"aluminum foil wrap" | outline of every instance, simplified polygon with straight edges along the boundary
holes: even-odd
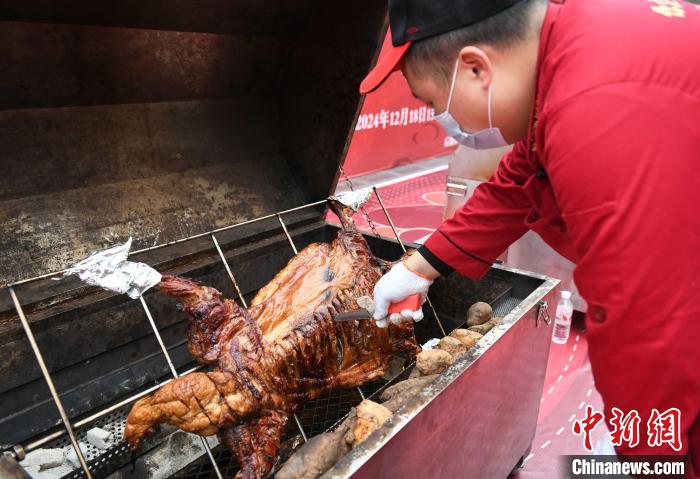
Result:
[[[421,346],[421,347],[423,351],[434,349],[439,345],[440,339],[438,338],[432,338],[425,343]]]
[[[88,284],[101,287],[107,290],[119,293],[126,293],[131,299],[136,299],[146,291],[161,281],[161,274],[146,264],[127,261],[128,256],[132,241],[131,237],[126,243],[101,251],[96,252],[65,271],[64,276],[75,275]]]
[[[367,187],[369,188],[365,188],[353,191],[349,191],[332,197],[333,198],[345,205],[351,207],[354,211],[358,211],[359,208],[367,202],[370,197],[372,193],[372,188]]]

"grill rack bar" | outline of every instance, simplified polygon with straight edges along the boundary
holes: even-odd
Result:
[[[298,251],[294,242],[290,235],[286,226],[282,218],[281,214],[278,214],[277,217],[280,224],[294,253],[294,255],[298,255]]]
[[[126,398],[93,414],[73,423],[73,428],[78,428],[84,426],[140,399],[154,392],[166,384],[171,382],[176,378],[171,378],[160,383],[132,396]],[[50,442],[59,438],[66,433],[60,430],[52,433],[28,444],[22,448],[26,452],[30,452],[43,446]],[[203,365],[199,365],[183,372],[180,376],[185,376],[193,372],[203,369]]]
[[[171,371],[173,378],[176,379],[180,377],[172,361],[172,359],[163,341],[159,330],[156,325],[145,300],[141,294],[138,298],[147,317],[154,334]],[[200,436],[199,438],[209,458],[218,479],[223,479],[222,475],[206,439]]]
[[[77,437],[69,418],[60,398],[52,378],[45,363],[43,356],[39,347],[14,289],[11,285],[8,290],[20,320],[38,363],[56,406],[58,410],[65,428],[70,438],[71,443],[76,453],[82,468],[88,479],[92,479],[92,475],[89,469],[85,458],[79,446]]]
[[[240,300],[243,307],[247,309],[247,303],[237,282],[224,255],[222,250],[214,233],[210,235],[215,246],[219,256],[223,264]]]
[[[67,433],[77,454],[87,478],[93,478],[82,453],[77,445],[77,437],[74,429],[85,425],[135,401],[149,394],[178,377],[178,375],[144,299],[140,297],[141,302],[173,374],[173,378],[127,398],[73,423],[72,424],[64,409],[50,373],[45,365],[42,354],[14,290],[16,286],[58,276],[66,272],[67,268],[62,270],[44,274],[10,283],[5,285],[12,297],[15,308],[21,321],[59,412],[66,431],[56,431],[30,443],[24,447],[17,445],[8,452],[17,459],[26,452],[34,450],[53,440],[57,439]],[[326,204],[327,198],[318,201],[220,228],[169,242],[133,251],[128,256],[156,250],[205,237],[210,236],[239,297],[243,305],[247,307],[242,293],[216,238],[215,234],[276,217],[296,255],[297,249],[282,219],[282,215]],[[405,246],[400,238],[392,220],[376,188],[371,187],[383,211],[402,250],[406,252]],[[221,475],[206,440],[201,439],[219,479]],[[444,335],[445,331],[431,302],[427,297],[428,303]],[[307,437],[299,419],[295,414],[296,423],[305,441]],[[184,372],[180,377],[202,369],[201,365]],[[360,395],[364,400],[364,393],[358,388]]]

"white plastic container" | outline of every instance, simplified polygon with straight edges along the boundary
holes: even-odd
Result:
[[[557,305],[555,316],[555,320],[552,337],[552,341],[557,344],[565,344],[569,338],[573,309],[573,304],[571,300],[571,292],[562,290],[560,293],[561,297]]]

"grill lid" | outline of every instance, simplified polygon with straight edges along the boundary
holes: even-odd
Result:
[[[0,156],[0,176],[9,180],[0,185],[0,249],[6,253],[0,261],[0,284],[64,268],[95,252],[134,236],[134,250],[269,214],[326,197],[334,186],[338,166],[343,160],[361,100],[357,87],[378,51],[384,29],[385,3],[376,1],[328,2],[317,0],[209,0],[165,5],[157,0],[93,2],[74,0],[58,9],[52,2],[8,0],[0,11],[0,39],[5,53],[0,59]],[[311,214],[319,218],[324,212],[322,207]]]

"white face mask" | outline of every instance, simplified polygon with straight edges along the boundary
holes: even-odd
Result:
[[[489,86],[488,97],[488,110],[489,128],[473,133],[469,133],[462,130],[459,124],[449,112],[451,102],[454,90],[459,61],[456,62],[453,75],[446,110],[442,113],[434,117],[445,130],[447,134],[463,145],[471,148],[480,150],[503,147],[509,144],[503,137],[499,129],[493,127],[492,120],[492,85]]]

